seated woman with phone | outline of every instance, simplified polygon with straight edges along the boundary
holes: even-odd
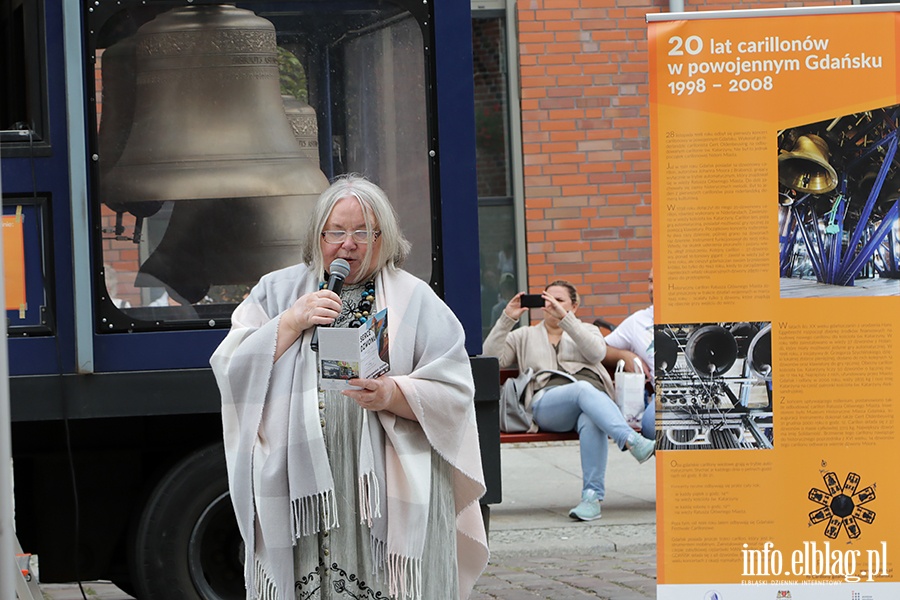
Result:
[[[568,513],[570,517],[585,521],[598,519],[601,515],[600,504],[605,494],[605,475],[609,446],[607,438],[612,438],[621,449],[627,449],[641,464],[649,459],[655,449],[655,443],[634,432],[622,415],[612,398],[614,391],[613,382],[601,362],[606,354],[606,344],[599,329],[578,319],[574,314],[580,302],[576,288],[568,281],[558,280],[549,284],[541,294],[528,295],[520,292],[511,299],[484,342],[484,354],[498,357],[501,368],[517,365],[520,370],[557,371],[540,373],[529,382],[525,392],[525,403],[541,430],[553,432],[577,431],[579,436],[583,483],[581,502]],[[513,329],[519,319],[531,307],[543,309],[543,319],[528,327]]]

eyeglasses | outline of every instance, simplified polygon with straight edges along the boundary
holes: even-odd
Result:
[[[321,235],[325,242],[331,244],[340,244],[344,242],[348,236],[352,237],[353,241],[359,244],[366,244],[370,242],[374,242],[380,236],[381,232],[376,230],[371,231],[364,230],[356,230],[351,232],[339,230],[331,230],[323,231]]]

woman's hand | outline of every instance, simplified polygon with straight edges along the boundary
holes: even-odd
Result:
[[[511,298],[507,305],[504,309],[504,313],[513,320],[517,320],[525,313],[529,310],[527,307],[521,307],[521,297],[526,292],[520,292]]]
[[[553,295],[552,295],[545,290],[541,293],[545,303],[543,310],[548,314],[560,320],[564,318],[569,311],[559,303]]]
[[[340,297],[331,290],[323,289],[301,296],[282,315],[278,323],[278,330],[274,360],[277,361],[298,338],[302,335],[304,331],[316,325],[331,325],[341,312],[341,304]]]
[[[411,409],[405,396],[393,378],[386,375],[373,379],[350,379],[348,383],[358,389],[352,389],[342,390],[342,394],[351,398],[364,409],[374,411],[388,411],[407,419],[416,421],[417,418]]]
[[[317,325],[330,325],[339,315],[342,307],[340,297],[331,290],[323,289],[302,296],[295,301],[282,317],[282,324],[298,336],[305,330]]]

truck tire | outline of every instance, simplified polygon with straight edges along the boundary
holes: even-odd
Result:
[[[152,492],[139,519],[132,551],[131,574],[138,600],[243,600],[245,596],[243,569],[243,545],[235,519],[228,489],[223,444],[214,444],[191,454],[166,473]]]

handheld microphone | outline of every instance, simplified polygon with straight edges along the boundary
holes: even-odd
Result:
[[[350,272],[350,265],[346,260],[338,258],[331,262],[329,269],[329,279],[326,288],[334,292],[339,295],[342,289],[343,282]]]
[[[338,258],[330,263],[329,272],[329,278],[327,284],[326,289],[330,290],[339,295],[342,289],[343,283],[345,279],[350,273],[350,265],[346,260]],[[318,351],[318,326],[317,326],[312,337],[310,346],[313,351]]]

